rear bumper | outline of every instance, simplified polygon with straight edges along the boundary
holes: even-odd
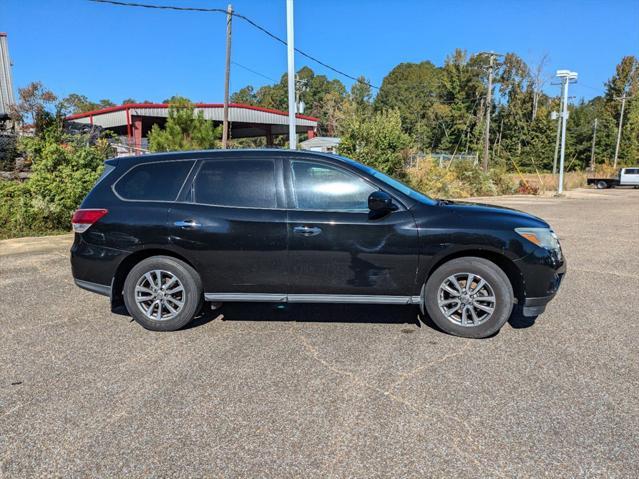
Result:
[[[111,297],[111,292],[113,279],[119,265],[129,252],[88,243],[77,233],[70,252],[71,256],[70,258],[72,274],[75,284],[81,288],[99,294]]]
[[[92,292],[109,297],[111,297],[111,285],[104,285],[81,280],[77,279],[74,279],[75,284],[79,287],[88,291]]]

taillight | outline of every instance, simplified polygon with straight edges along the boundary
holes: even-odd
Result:
[[[83,233],[92,225],[108,213],[108,209],[79,209],[75,211],[72,220],[73,230],[78,233]]]

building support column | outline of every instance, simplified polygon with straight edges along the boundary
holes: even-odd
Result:
[[[127,148],[129,149],[129,153],[131,153],[132,135],[131,120],[130,111],[127,107],[126,110],[126,116],[127,138]]]
[[[266,143],[267,147],[272,147],[274,144],[274,138],[272,132],[272,127],[269,125],[266,130]]]
[[[137,155],[141,154],[142,142],[142,118],[134,116],[132,119],[133,144],[135,149],[133,154]]]

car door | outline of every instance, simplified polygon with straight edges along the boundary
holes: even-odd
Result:
[[[415,293],[415,279],[418,260],[418,234],[412,214],[400,202],[396,202],[398,209],[380,218],[372,218],[368,208],[368,195],[380,188],[358,174],[331,161],[293,159],[285,161],[286,181],[289,202],[288,227],[289,301],[397,302],[404,303]]]
[[[627,168],[623,170],[623,177],[621,180],[621,185],[630,185],[639,186],[639,168]]]
[[[233,299],[250,301],[271,300],[284,300],[286,291],[286,272],[287,229],[280,159],[247,156],[243,158],[202,160],[193,175],[188,191],[182,193],[183,201],[174,205],[169,212],[169,225],[171,229],[171,241],[176,249],[192,262],[202,277],[206,300],[229,300]]]

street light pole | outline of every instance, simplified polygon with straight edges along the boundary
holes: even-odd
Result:
[[[566,70],[558,70],[556,74],[558,77],[562,78],[563,86],[563,91],[561,119],[562,136],[561,137],[560,166],[558,188],[557,192],[560,196],[563,192],[564,174],[565,153],[566,131],[566,127],[568,116],[568,87],[571,80],[577,80],[577,73]]]
[[[297,149],[296,126],[296,119],[295,115],[296,111],[295,96],[295,84],[294,47],[294,19],[293,0],[286,0],[287,14],[287,41],[288,63],[288,101],[289,123],[289,148],[293,150]]]

